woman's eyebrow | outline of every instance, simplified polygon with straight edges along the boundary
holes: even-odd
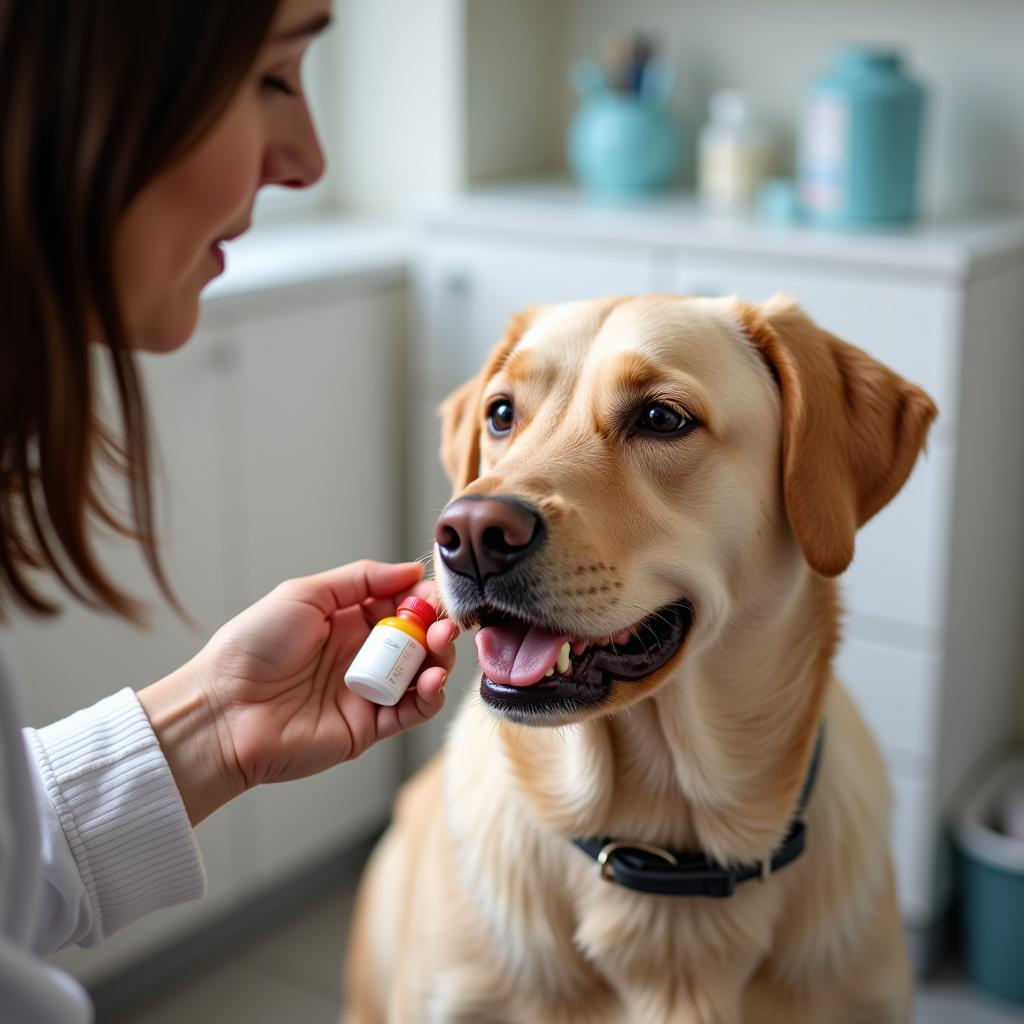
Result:
[[[331,14],[321,13],[302,25],[283,30],[271,37],[271,42],[276,43],[293,41],[304,37],[317,35],[328,27],[331,22]]]

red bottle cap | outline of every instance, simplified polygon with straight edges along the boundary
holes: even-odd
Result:
[[[425,626],[428,626],[437,620],[437,613],[432,605],[425,600],[414,596],[404,599],[398,606],[397,611],[407,610],[418,616],[424,622]]]

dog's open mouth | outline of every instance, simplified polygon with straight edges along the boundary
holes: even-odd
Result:
[[[478,615],[481,625],[475,641],[483,674],[479,693],[488,704],[515,717],[534,710],[550,713],[557,710],[572,711],[601,702],[609,694],[613,681],[634,681],[644,679],[666,664],[682,646],[694,619],[689,602],[679,601],[663,606],[639,622],[616,633],[599,637],[578,637],[567,631],[548,628],[502,613],[485,610]]]

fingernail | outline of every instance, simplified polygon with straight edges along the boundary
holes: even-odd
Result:
[[[448,644],[453,645],[455,641],[459,634],[459,627],[455,624],[453,624],[450,634]]]
[[[448,680],[448,674],[447,672],[443,674],[440,683],[440,689],[444,687]]]

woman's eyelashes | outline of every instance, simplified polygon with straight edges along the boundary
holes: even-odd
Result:
[[[266,88],[293,97],[297,96],[299,92],[298,88],[294,87],[286,80],[280,76],[268,74],[264,76],[263,83]]]

